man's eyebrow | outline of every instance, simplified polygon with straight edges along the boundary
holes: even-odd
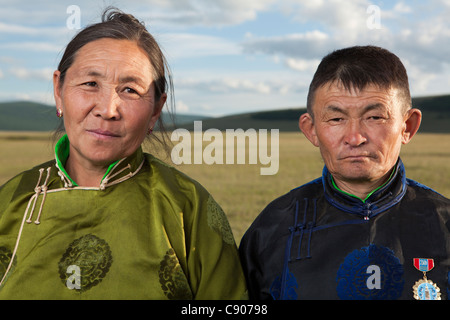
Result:
[[[363,112],[366,112],[378,109],[385,109],[385,108],[384,104],[380,103],[376,103],[368,105],[363,108]]]
[[[380,103],[373,103],[375,104],[370,104],[362,108],[361,112],[362,114],[373,110],[381,109],[385,109],[385,108],[384,104]],[[325,111],[330,112],[336,112],[344,114],[348,114],[348,112],[344,109],[338,106],[332,105],[328,105],[327,107],[326,105]]]
[[[333,105],[327,105],[325,109],[326,112],[336,112],[344,114],[345,114],[349,113],[345,110],[337,106]]]

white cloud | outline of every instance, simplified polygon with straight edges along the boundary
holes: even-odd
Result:
[[[304,23],[311,21],[321,22],[323,27],[329,32],[346,34],[344,35],[348,38],[354,38],[360,31],[366,27],[366,22],[368,17],[367,12],[367,8],[372,4],[366,0],[352,0],[354,1],[342,0],[312,1],[303,1],[300,3],[294,0],[290,2],[288,0],[288,4],[291,3],[294,8],[292,14],[297,21]]]
[[[410,13],[412,12],[412,8],[403,2],[399,2],[397,3],[396,3],[393,9],[394,12],[403,13]]]
[[[407,59],[429,78],[433,78],[430,74],[439,73],[449,65],[450,47],[450,25],[447,20],[450,13],[450,0],[440,0],[429,1],[426,5],[421,3],[407,4],[402,1],[397,3],[390,9],[386,9],[380,4],[381,29],[368,29],[367,22],[370,17],[366,9],[372,4],[366,0],[344,1],[340,0],[318,1],[306,1],[286,0],[280,5],[279,10],[288,16],[303,24],[314,23],[315,30],[306,31],[302,33],[272,37],[248,37],[242,44],[244,52],[251,54],[260,53],[271,55],[284,56],[286,66],[298,71],[306,71],[306,61],[320,59],[325,55],[333,50],[348,46],[371,44],[382,46],[395,53],[402,59]]]
[[[66,11],[68,5],[77,4],[81,10],[81,27],[98,21],[103,8],[112,4],[144,21],[163,48],[174,71],[177,97],[180,101],[178,107],[193,112],[202,108],[216,109],[225,106],[224,112],[231,112],[231,108],[239,108],[243,105],[266,107],[273,101],[273,108],[282,105],[304,105],[304,101],[298,96],[305,93],[317,64],[324,55],[335,49],[353,45],[373,44],[382,46],[397,54],[407,66],[413,93],[435,91],[448,92],[450,67],[448,58],[450,54],[450,0],[410,1],[402,0],[391,2],[372,0],[201,0],[150,0],[140,1],[106,0],[101,1],[83,0],[40,1],[22,0],[11,1],[0,0],[0,68],[4,78],[21,80],[21,83],[32,83],[23,79],[50,80],[53,70],[42,68],[55,61],[48,61],[61,52],[76,31],[67,29],[66,21],[69,16]],[[370,30],[367,26],[367,8],[371,5],[378,5],[381,10],[381,29]],[[281,13],[293,28],[284,33],[286,25],[280,26],[268,24],[257,29],[259,18],[275,17]],[[24,92],[32,92],[37,88],[33,87]],[[16,59],[15,63],[6,62],[12,58]]]
[[[255,19],[259,12],[267,11],[277,0],[188,0],[151,0],[141,1],[107,0],[100,1],[84,0],[63,0],[59,1],[49,0],[32,1],[28,0],[17,0],[13,1],[1,0],[0,21],[7,23],[14,23],[18,21],[23,21],[29,26],[53,23],[58,23],[62,26],[66,27],[66,19],[71,15],[66,12],[69,5],[76,5],[80,8],[82,25],[98,22],[101,11],[109,5],[113,5],[126,12],[132,13],[141,20],[145,21],[151,26],[155,24],[162,25],[166,28],[196,26],[221,27],[235,25]],[[25,29],[21,31],[31,31]]]
[[[51,68],[33,69],[28,69],[20,67],[18,68],[10,68],[9,73],[22,80],[30,80],[47,81],[51,81],[53,76],[53,71],[55,70]]]
[[[181,26],[196,26],[219,27],[235,25],[251,20],[254,20],[259,12],[267,10],[276,0],[217,0],[213,1],[207,0],[153,0],[148,2],[152,8],[152,12],[148,14],[148,20],[156,22],[170,27],[174,25]]]
[[[0,101],[18,101],[16,100],[23,101],[23,100],[28,101],[37,102],[49,105],[53,105],[55,104],[53,94],[52,92],[35,91],[23,92],[1,92],[0,90]]]
[[[321,61],[318,59],[314,59],[308,60],[304,59],[286,58],[285,60],[285,64],[290,68],[297,71],[305,71],[314,72]]]
[[[326,49],[333,42],[326,33],[317,30],[313,30],[302,34],[291,34],[275,37],[264,37],[260,38],[252,37],[248,37],[242,44],[244,52],[251,53],[262,53],[274,55],[279,53],[290,57],[307,58],[313,59],[322,54]]]
[[[18,50],[30,52],[45,52],[58,53],[64,50],[64,46],[49,42],[43,41],[42,42],[36,41],[26,41],[24,42],[13,42],[0,44],[0,48],[6,50]]]
[[[182,101],[177,101],[176,106],[177,112],[185,113],[189,111],[189,108],[187,104],[186,104]]]
[[[175,82],[176,91],[201,91],[204,93],[210,93],[227,95],[232,94],[250,93],[260,95],[260,96],[276,94],[285,94],[291,90],[294,91],[298,91],[305,90],[306,86],[297,79],[299,78],[294,75],[294,79],[288,79],[281,75],[273,76],[274,80],[256,80],[257,78],[261,78],[261,74],[249,75],[248,79],[240,78],[238,74],[234,77],[228,76],[221,78],[188,78],[176,79]]]
[[[27,27],[22,25],[12,24],[8,24],[0,22],[0,32],[3,34],[11,34],[32,35],[37,35],[39,34],[39,30],[35,28]]]
[[[175,83],[175,85],[183,90],[192,89],[197,90],[201,90],[206,91],[210,93],[227,93],[234,92],[232,93],[243,92],[250,92],[262,94],[266,94],[271,92],[272,88],[268,83],[261,82],[257,82],[244,79],[232,78],[228,78],[218,79],[220,78],[208,79],[194,79],[190,78],[178,79]]]
[[[222,38],[204,35],[183,33],[170,33],[167,34],[156,36],[158,42],[164,50],[169,58],[185,58],[209,56],[220,55],[235,55],[240,53],[240,48],[234,43]]]

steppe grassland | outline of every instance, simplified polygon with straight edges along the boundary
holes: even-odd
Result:
[[[276,175],[260,175],[260,168],[268,165],[256,164],[223,164],[185,164],[174,166],[199,182],[210,192],[226,213],[238,244],[244,233],[258,214],[268,203],[292,189],[320,176],[323,168],[323,163],[318,149],[311,145],[309,141],[299,132],[294,133],[279,133],[279,169]],[[432,188],[445,196],[450,198],[450,134],[417,134],[409,144],[403,147],[401,156],[406,168],[407,176]],[[20,172],[53,158],[53,142],[49,133],[16,132],[0,132],[0,185]],[[159,149],[146,145],[143,150],[157,155],[170,164],[170,157],[163,154]],[[203,148],[212,142],[205,141]],[[250,148],[246,145],[247,153]]]

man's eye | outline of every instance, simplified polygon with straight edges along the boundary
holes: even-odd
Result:
[[[137,91],[131,88],[128,87],[123,90],[127,93],[133,94],[137,94]]]
[[[83,83],[83,85],[90,86],[88,87],[93,87],[97,86],[97,83],[94,81],[91,81]]]

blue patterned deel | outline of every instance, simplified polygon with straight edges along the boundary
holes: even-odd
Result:
[[[295,276],[286,268],[286,274],[281,276],[277,276],[273,282],[271,286],[270,291],[271,295],[274,300],[296,300],[298,296],[296,290],[298,286]],[[283,282],[281,277],[286,276],[285,283],[283,288]]]
[[[403,267],[399,260],[395,255],[391,249],[381,246],[372,245],[355,250],[348,255],[340,266],[336,276],[337,286],[337,292],[340,299],[347,300],[394,300],[399,298],[402,294],[404,285],[403,272]]]

